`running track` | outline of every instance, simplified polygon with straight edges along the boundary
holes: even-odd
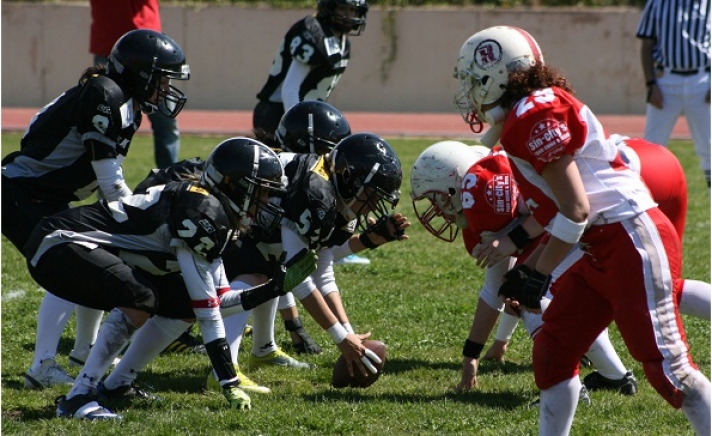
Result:
[[[411,137],[472,139],[476,137],[454,109],[452,113],[386,113],[364,112],[344,112],[354,132],[369,132],[385,137]],[[181,133],[222,136],[251,135],[252,111],[223,111],[183,110],[178,118]],[[641,115],[598,115],[599,119],[609,134],[616,133],[633,137],[643,137],[645,118]],[[23,131],[38,109],[32,108],[3,108],[1,112],[2,132]],[[685,119],[680,117],[673,131],[672,139],[690,139],[690,134]],[[139,132],[150,133],[150,122],[144,122]]]

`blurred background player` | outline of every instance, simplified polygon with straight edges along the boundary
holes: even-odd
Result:
[[[349,36],[358,36],[365,29],[369,3],[365,0],[319,0],[317,4],[317,14],[300,19],[287,32],[277,51],[266,83],[257,95],[258,101],[253,113],[253,127],[257,135],[261,130],[268,137],[272,137],[284,113],[298,102],[312,100],[327,101],[345,70],[351,57]],[[352,255],[339,261],[345,264],[370,264],[369,258]],[[275,141],[266,143],[274,148],[280,147]]]
[[[166,116],[175,117],[186,103],[186,95],[169,84],[171,80],[189,80],[190,73],[183,51],[177,43],[167,36],[151,30],[136,30],[124,34],[111,49],[109,64],[91,67],[84,72],[77,86],[71,88],[35,115],[21,140],[21,149],[5,157],[2,162],[3,198],[2,232],[21,251],[32,230],[42,218],[70,208],[70,203],[88,198],[98,187],[103,199],[114,200],[132,194],[124,180],[121,166],[126,156],[132,139],[142,120],[141,112],[163,111]],[[25,386],[37,388],[74,382],[55,361],[59,340],[75,304],[47,292],[40,306],[33,364],[25,375]],[[74,363],[83,364],[96,337],[103,312],[77,306],[77,339],[70,357]],[[162,105],[162,101],[169,101],[171,105]]]
[[[678,117],[685,115],[708,187],[710,186],[711,121],[710,100],[710,5],[707,1],[693,0],[648,0],[643,11],[636,34],[641,40],[641,61],[647,89],[645,139],[653,143],[666,146]]]

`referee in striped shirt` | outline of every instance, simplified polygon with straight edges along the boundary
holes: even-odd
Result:
[[[666,146],[678,116],[685,114],[698,157],[709,188],[710,184],[710,115],[710,0],[647,0],[637,31],[637,37],[642,40],[641,57],[647,92],[646,124],[644,136],[646,140]]]

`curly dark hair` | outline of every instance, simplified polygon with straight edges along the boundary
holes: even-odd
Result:
[[[558,87],[572,94],[576,93],[565,77],[555,68],[545,65],[540,62],[538,62],[527,70],[518,70],[510,73],[508,82],[506,86],[505,92],[500,101],[501,106],[508,108],[523,98],[529,95],[536,90],[551,87]]]

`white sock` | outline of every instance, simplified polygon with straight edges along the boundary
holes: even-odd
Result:
[[[72,388],[65,398],[69,399],[80,394],[87,394],[97,387],[98,383],[111,364],[128,342],[136,327],[133,323],[121,310],[114,308],[109,313],[100,329],[95,343],[89,355]]]
[[[73,350],[75,355],[84,356],[88,355],[89,349],[96,340],[104,312],[105,311],[85,307],[80,305],[75,305],[76,333]]]
[[[38,317],[34,357],[32,365],[32,370],[38,370],[42,360],[49,359],[55,359],[59,341],[71,314],[74,309],[75,304],[60,298],[51,293],[46,292],[41,303],[38,313]]]
[[[578,401],[581,384],[577,376],[557,384],[548,389],[541,391],[540,401],[539,424],[539,432],[540,436],[564,436],[569,435]]]
[[[252,354],[261,357],[277,350],[277,348],[274,337],[274,324],[279,300],[275,298],[257,307],[252,310],[253,318],[252,324],[253,328],[253,343]]]
[[[692,382],[685,381],[685,385],[689,386],[685,389],[685,397],[682,403],[682,411],[690,423],[697,435],[702,435],[706,436],[711,434],[710,415],[710,410],[712,406],[710,381],[699,371],[696,371],[689,376]]]
[[[696,317],[710,321],[711,302],[712,286],[708,283],[696,280],[691,280],[685,279],[683,286],[679,309],[680,313]]]
[[[519,319],[519,317],[502,312],[499,321],[498,327],[495,336],[495,340],[503,342],[508,342],[517,326]]]
[[[532,340],[533,340],[539,332],[543,324],[542,318],[542,314],[536,314],[525,310],[521,312],[521,317],[523,325]]]
[[[617,380],[623,378],[627,371],[614,348],[609,338],[607,327],[599,335],[585,354],[601,375],[609,379]]]
[[[186,322],[179,319],[171,319],[156,315],[148,319],[144,325],[137,330],[121,360],[116,367],[106,379],[104,385],[109,389],[115,389],[121,386],[128,386],[135,380],[139,373],[169,345],[183,333],[192,323]]]
[[[278,309],[281,310],[288,309],[294,307],[296,304],[295,300],[292,293],[290,292],[280,297],[279,298]]]

